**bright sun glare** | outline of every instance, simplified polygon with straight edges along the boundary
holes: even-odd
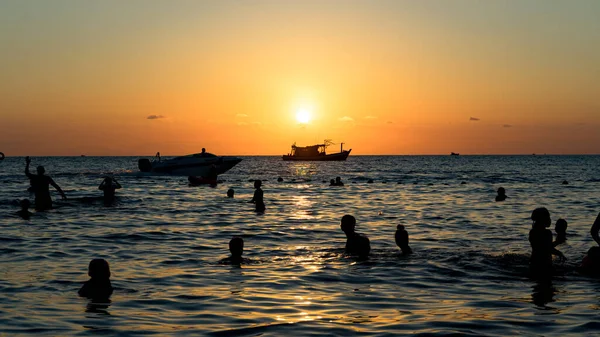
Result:
[[[311,115],[309,110],[304,108],[300,108],[302,109],[298,109],[296,114],[296,118],[299,123],[305,124],[309,122],[311,118]]]

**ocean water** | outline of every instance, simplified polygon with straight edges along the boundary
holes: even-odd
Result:
[[[221,178],[225,181],[216,187],[189,187],[185,177],[136,177],[137,157],[33,157],[32,167],[42,164],[70,199],[62,202],[54,191],[55,210],[35,214],[29,222],[14,216],[20,199],[28,197],[23,158],[7,157],[0,167],[0,335],[83,336],[87,335],[332,336],[458,335],[489,336],[529,335],[562,336],[594,335],[600,331],[600,279],[581,275],[574,270],[593,243],[588,231],[600,208],[600,156],[350,156],[346,162],[310,163],[283,162],[279,157],[248,157]],[[549,208],[553,221],[561,217],[569,221],[567,243],[558,247],[568,258],[550,282],[536,282],[528,273],[530,213],[540,205]],[[77,296],[77,291],[87,278],[87,265],[92,258],[106,258],[111,266],[114,291],[110,303],[95,303]],[[373,254],[365,261],[343,255],[345,237],[338,226],[344,213],[357,217],[357,231],[370,237]],[[101,194],[97,187],[106,173],[113,173],[122,185],[117,206],[107,208],[95,197]],[[228,256],[228,241],[234,236],[244,237],[247,263],[236,267],[218,262]],[[267,212],[257,216],[248,202],[253,194],[252,179],[263,179]],[[396,224],[406,225],[414,255],[402,257],[393,240]],[[510,199],[501,203],[494,202],[495,190],[502,185]],[[328,180],[341,176],[345,187],[329,187]],[[237,191],[234,200],[224,197],[230,187]]]

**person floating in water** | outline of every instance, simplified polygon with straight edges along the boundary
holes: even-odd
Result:
[[[233,189],[231,188],[229,189],[228,189],[227,193],[227,197],[230,198],[234,198],[234,193],[235,193]]]
[[[409,244],[409,238],[408,234],[403,225],[397,225],[397,230],[395,233],[395,241],[398,246],[402,251],[403,255],[407,255],[412,253],[412,250],[408,244]]]
[[[111,274],[109,265],[107,261],[103,259],[93,259],[89,264],[88,275],[91,277],[90,280],[86,281],[82,287],[78,292],[79,296],[90,298],[96,300],[107,300],[113,292],[113,288],[110,281]]]
[[[346,253],[353,255],[357,255],[362,258],[367,257],[370,252],[370,241],[366,235],[355,232],[356,223],[356,219],[351,215],[344,215],[341,220],[341,224],[340,227],[345,234],[346,234],[347,240],[345,248]]]
[[[562,219],[558,219],[555,225],[556,238],[554,242],[553,243],[553,247],[555,247],[566,242],[566,235],[567,225],[568,225],[567,221],[561,218]]]
[[[495,197],[495,201],[499,202],[500,201],[505,201],[506,199],[507,198],[505,189],[503,187],[499,187],[497,191],[497,196]]]
[[[537,208],[532,213],[531,218],[533,221],[533,226],[529,233],[529,239],[532,249],[530,264],[531,269],[537,274],[549,275],[552,271],[552,255],[557,255],[561,261],[567,260],[566,259],[563,254],[555,248],[553,247],[552,236],[552,232],[548,228],[551,223],[550,212],[545,208]]]
[[[17,215],[24,219],[25,220],[29,220],[32,214],[29,210],[30,206],[30,202],[29,199],[24,199],[20,201],[21,210],[17,212]]]
[[[57,185],[51,177],[44,175],[45,171],[44,166],[37,166],[37,175],[34,175],[29,172],[29,168],[31,161],[30,157],[26,157],[26,163],[25,172],[26,176],[30,179],[31,185],[35,194],[35,209],[39,211],[47,210],[52,208],[52,201],[49,190],[49,185],[52,185],[61,195],[64,200],[67,199],[65,194],[61,188]]]
[[[231,256],[225,259],[221,260],[221,263],[235,264],[238,265],[244,262],[245,259],[242,257],[244,245],[244,240],[240,237],[235,237],[230,240],[229,245],[229,249],[231,253]]]
[[[121,189],[122,187],[116,180],[116,179],[109,177],[105,177],[105,178],[99,186],[98,189],[103,191],[104,193],[103,199],[105,205],[110,205],[114,203],[116,199],[115,193],[116,189]]]
[[[261,189],[262,183],[262,181],[258,179],[254,181],[254,186],[255,190],[254,195],[250,203],[254,203],[255,205],[255,211],[261,213],[265,211],[266,207],[264,203],[263,194],[263,190]]]

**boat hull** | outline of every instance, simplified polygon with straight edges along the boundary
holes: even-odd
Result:
[[[342,161],[346,160],[350,153],[352,149],[344,151],[339,153],[322,155],[316,156],[297,156],[283,155],[282,157],[284,161]]]
[[[149,173],[179,176],[196,176],[205,177],[210,174],[211,166],[215,164],[217,174],[222,174],[226,172],[243,160],[235,157],[215,157],[200,160],[196,160],[192,158],[177,160],[167,160],[152,163],[152,167]]]

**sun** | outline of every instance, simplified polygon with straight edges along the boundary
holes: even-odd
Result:
[[[311,119],[311,114],[309,110],[304,108],[301,108],[297,110],[296,115],[296,119],[299,123],[304,124],[308,123]]]

